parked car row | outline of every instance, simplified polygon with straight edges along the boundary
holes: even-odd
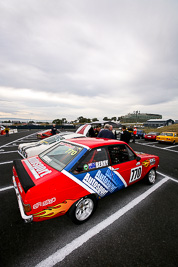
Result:
[[[90,138],[86,137],[91,126],[85,125],[78,129],[75,133],[67,132],[63,132],[47,138],[43,136],[45,139],[41,141],[30,143],[26,143],[19,145],[19,152],[24,159],[14,161],[13,170],[13,182],[18,202],[21,215],[25,222],[41,221],[57,217],[66,214],[69,216],[74,223],[79,224],[84,223],[92,216],[96,209],[98,200],[104,197],[144,179],[150,184],[154,184],[156,177],[156,170],[159,165],[159,157],[155,155],[151,155],[143,153],[134,152],[132,148],[124,142],[112,139],[94,138]],[[178,142],[177,134],[172,132],[171,133],[165,132],[160,135],[156,132],[151,132],[147,134],[141,130],[137,130],[137,138],[145,138],[145,140],[158,140],[158,142],[170,142],[174,143]]]
[[[145,134],[145,140],[154,141],[158,141],[160,143],[172,143],[173,145],[177,143],[178,143],[178,134],[175,132],[161,132],[163,133],[155,132],[151,132],[147,134]]]

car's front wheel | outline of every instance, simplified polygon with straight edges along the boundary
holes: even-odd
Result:
[[[93,214],[96,209],[97,203],[96,197],[92,195],[91,196],[87,196],[83,198],[82,198],[73,204],[68,213],[68,214],[72,221],[76,224],[81,224],[87,221]]]
[[[148,184],[154,184],[156,180],[156,170],[155,169],[151,169],[148,173],[146,177],[146,180]]]

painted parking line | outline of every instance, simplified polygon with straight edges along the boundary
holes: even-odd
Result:
[[[0,165],[8,164],[13,163],[13,161],[10,161],[6,162],[1,162]]]
[[[24,155],[19,151],[17,151],[20,156],[25,159]]]
[[[137,142],[137,144],[145,146],[152,147],[158,149],[165,150],[173,152],[178,153],[178,151],[172,150],[173,149],[176,147],[178,146],[173,145],[175,146],[171,146],[172,149],[168,149],[171,147],[158,147],[154,145],[150,145],[142,143]]]
[[[19,151],[16,150],[14,151],[0,151],[0,154],[4,154],[13,153],[17,153]]]
[[[169,146],[162,149],[166,149],[178,147],[178,145],[171,145],[173,146]]]
[[[165,175],[157,171],[156,172],[156,173],[161,175],[162,176],[166,177],[171,180],[177,183],[178,183],[178,180],[177,180],[174,178],[167,175]]]
[[[38,267],[47,267],[45,266],[51,267],[60,262],[64,260],[64,258],[80,247],[86,242],[90,239],[92,238],[113,223],[130,210],[136,206],[143,200],[156,190],[166,182],[170,179],[166,177],[165,177],[145,192],[125,206],[121,209],[116,212],[100,223],[89,230],[88,231],[72,241],[72,242],[63,247],[47,258],[35,266]]]
[[[34,133],[26,136],[13,141],[1,146],[0,147],[1,148],[5,147],[20,140],[24,139],[28,137],[36,134],[37,133]]]
[[[9,186],[9,187],[0,188],[0,192],[8,190],[14,188],[13,186]]]

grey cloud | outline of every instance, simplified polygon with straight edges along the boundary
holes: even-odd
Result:
[[[133,1],[109,0],[103,1],[99,0],[94,2],[87,0],[65,1],[29,0],[25,1],[19,0],[7,0],[0,3],[0,9],[1,13],[0,22],[0,86],[9,87],[16,89],[28,88],[35,91],[40,91],[60,94],[66,92],[70,95],[107,98],[112,100],[114,98],[125,103],[126,111],[137,105],[145,105],[152,110],[152,105],[167,103],[176,99],[178,83],[177,77],[178,61],[177,47],[178,43],[178,18],[177,14],[178,2],[172,0],[168,1],[164,0],[148,1],[137,0]],[[42,107],[43,103],[27,103],[33,108]],[[49,109],[53,103],[45,104]],[[67,108],[64,103],[63,110]],[[115,107],[115,112],[119,112]]]

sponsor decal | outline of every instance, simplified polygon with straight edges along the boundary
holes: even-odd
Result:
[[[34,157],[32,158],[28,158],[30,159],[24,160],[24,161],[33,175],[34,175],[35,179],[38,179],[52,172],[52,171],[47,168],[42,162],[40,162],[38,158]]]
[[[56,199],[54,196],[53,198],[45,200],[46,201],[40,202],[39,202],[33,205],[33,209],[36,209],[40,207],[41,206],[45,206],[53,203],[57,200]]]
[[[108,160],[104,160],[102,161],[90,163],[84,165],[83,168],[85,170],[91,169],[104,167],[108,166]]]
[[[108,193],[109,192],[111,193],[120,188],[125,187],[123,180],[123,177],[119,177],[118,174],[119,173],[115,174],[111,169],[107,168],[106,172],[104,173],[100,170],[97,171],[94,177],[91,176],[90,173],[87,173],[84,177],[82,181],[88,186],[95,192],[100,196],[102,197]]]
[[[89,169],[93,169],[96,168],[96,162],[92,162],[94,163],[89,163],[88,165]]]
[[[35,218],[50,218],[56,215],[61,215],[65,214],[72,205],[77,199],[73,200],[66,200],[61,203],[58,204],[54,206],[49,207],[46,209],[45,209],[42,211],[35,214],[34,215]]]
[[[155,158],[151,158],[153,159],[148,159],[142,162],[142,165],[145,167],[149,167],[150,165],[154,165],[156,161]]]
[[[106,187],[106,189],[112,193],[117,187],[112,183],[111,182],[110,178],[112,174],[111,175],[111,170],[109,169],[108,168],[105,174],[105,176],[100,170],[96,173],[95,177],[102,185]]]
[[[154,165],[156,161],[156,160],[157,159],[153,158],[151,159],[150,160],[150,165]]]
[[[150,166],[150,160],[148,159],[144,161],[143,160],[142,164],[145,168],[146,167]]]
[[[83,167],[83,168],[85,171],[89,169],[87,168],[89,167],[86,163]]]
[[[68,143],[60,142],[60,144],[66,146],[70,148],[74,148],[74,146]]]
[[[142,166],[141,166],[131,169],[131,171],[129,183],[130,183],[137,180],[141,177],[142,171]]]
[[[98,195],[103,196],[109,192],[96,180],[97,179],[91,177],[90,173],[87,173],[83,179],[83,182],[95,191]]]

